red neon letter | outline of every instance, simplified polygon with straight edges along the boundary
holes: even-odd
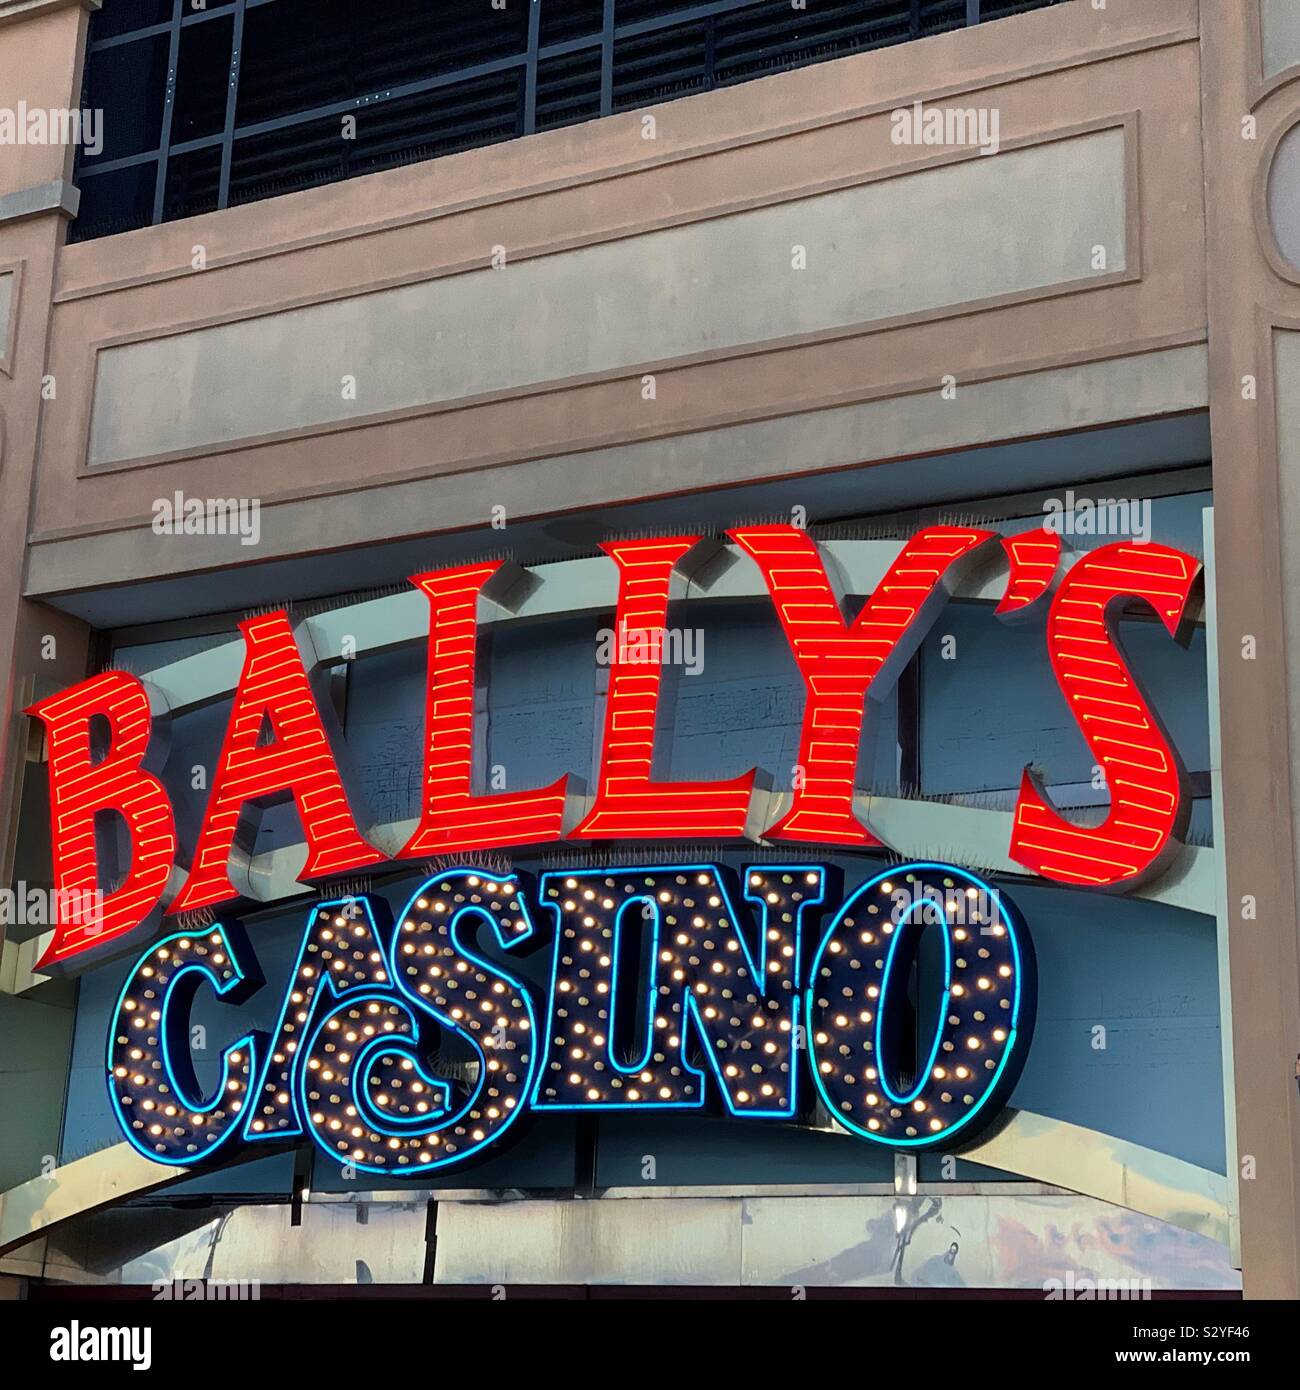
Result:
[[[176,850],[173,816],[168,795],[157,778],[143,769],[151,728],[150,704],[143,683],[128,673],[111,671],[35,704],[25,712],[43,720],[47,734],[53,868],[58,917],[52,941],[38,966],[56,963],[133,930],[153,911],[166,887]],[[105,811],[117,812],[125,822],[130,840],[130,869],[123,884],[101,900],[95,828],[96,814]],[[91,720],[97,715],[108,721],[109,748],[100,761],[93,760]]]
[[[1006,590],[995,611],[996,616],[1013,621],[1023,615],[1050,587],[1060,563],[1062,546],[1059,534],[1043,528],[1003,538],[1001,544],[1009,564],[1009,576]]]
[[[682,537],[602,543],[602,547],[619,566],[620,580],[597,791],[592,811],[572,833],[575,838],[737,838],[744,835],[754,779],[754,770],[730,781],[655,783],[650,779],[662,670],[662,643],[674,573],[681,575],[700,538]]]
[[[1052,808],[1032,772],[1024,770],[1009,852],[1017,862],[1054,881],[1092,886],[1131,885],[1178,845],[1185,823],[1181,765],[1131,676],[1108,621],[1112,604],[1129,597],[1145,599],[1175,638],[1200,564],[1191,556],[1163,545],[1116,542],[1083,556],[1068,573],[1050,607],[1047,630],[1048,648],[1058,684],[1110,790],[1111,810],[1102,825],[1084,828],[1065,821]]]
[[[169,908],[170,915],[211,905],[240,895],[228,876],[230,856],[237,843],[243,852],[251,850],[257,818],[244,815],[248,804],[291,795],[295,802],[309,851],[301,879],[325,876],[383,861],[384,856],[362,839],[355,826],[310,683],[284,610],[239,623],[246,645],[245,658],[189,878]],[[272,739],[259,742],[264,720],[270,723]]]
[[[883,691],[914,652],[954,579],[953,564],[993,537],[989,531],[938,526],[926,528],[910,539],[852,625],[846,624],[814,541],[800,528],[779,524],[736,529],[728,533],[760,566],[807,691],[798,762],[804,776],[795,789],[791,810],[765,835],[765,839],[875,845],[881,842],[854,816],[853,800],[867,693],[884,674]]]
[[[416,857],[552,841],[562,838],[567,776],[542,789],[477,796],[472,789],[473,748],[476,684],[477,603],[503,568],[500,561],[419,574],[410,579],[429,597],[431,614],[426,687],[424,800],[421,824],[398,857]]]

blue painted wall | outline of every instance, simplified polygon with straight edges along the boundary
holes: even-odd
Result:
[[[1035,1039],[1012,1104],[1087,1126],[1223,1171],[1224,1141],[1214,918],[1147,903],[1014,882],[1006,887],[1029,921],[1039,958],[1040,998]],[[1006,628],[984,606],[951,603],[922,651],[919,763],[924,793],[1011,795],[1026,762],[1042,764],[1054,784],[1088,783],[1092,761],[1055,685],[1046,659],[1041,620],[1022,628]],[[707,608],[702,674],[671,673],[664,713],[662,777],[724,777],[758,764],[784,785],[797,756],[802,700],[801,683],[768,603],[739,602]],[[584,619],[506,629],[484,646],[490,669],[488,762],[504,768],[508,787],[542,785],[567,772],[589,778],[594,747],[595,632],[604,620]],[[603,1185],[640,1183],[643,1156],[654,1154],[658,1183],[871,1181],[893,1172],[890,1153],[859,1141],[758,1122],[656,1116],[600,1118],[597,1133],[597,1181]],[[379,822],[413,817],[418,808],[425,652],[418,647],[359,661],[349,671],[346,726],[347,751],[371,815]],[[1209,768],[1204,639],[1180,649],[1152,622],[1125,622],[1123,635],[1132,660],[1191,772]],[[116,1141],[102,1074],[107,1019],[128,966],[123,961],[89,972],[81,982],[63,1142],[64,1160]],[[195,1019],[209,1028],[214,1051],[248,1027],[272,1028],[304,916],[301,904],[250,917],[250,934],[268,983],[239,1013],[201,998]],[[498,1155],[448,1178],[445,1185],[564,1187],[574,1182],[574,1121],[571,1117],[539,1117]],[[165,778],[177,803],[182,841],[192,844],[207,792],[191,787],[193,766],[213,767],[227,709],[222,705],[177,719]],[[896,699],[873,708],[875,735],[864,744],[859,784],[897,787]],[[292,1156],[284,1155],[186,1183],[194,1191],[285,1192],[290,1187]],[[1199,552],[1199,514],[1206,497],[1157,500],[1156,537]],[[136,671],[185,654],[200,644],[169,642],[122,653]],[[809,859],[842,865],[848,890],[880,867],[878,857],[807,854]],[[289,806],[267,816],[258,848],[299,838]],[[399,910],[418,880],[412,877],[385,885],[384,894]],[[542,988],[549,940],[522,967]],[[340,1182],[333,1165],[321,1163],[312,1180],[322,1190]],[[1198,833],[1208,838],[1208,802],[1197,810]],[[955,660],[942,655],[945,635],[956,637]]]

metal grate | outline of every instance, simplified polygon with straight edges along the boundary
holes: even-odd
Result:
[[[83,199],[69,239],[84,240],[236,205],[644,106],[1053,4],[1064,0],[811,0],[800,10],[786,0],[503,0],[352,0],[107,0],[92,18],[82,103],[104,111],[104,147],[93,156],[79,152],[76,176]]]

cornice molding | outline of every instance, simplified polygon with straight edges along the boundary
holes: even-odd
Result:
[[[0,224],[55,211],[74,219],[79,207],[80,191],[67,180],[57,179],[43,184],[35,185],[6,194],[0,195]]]
[[[73,4],[89,11],[95,11],[101,8],[102,0],[0,0],[0,26],[57,9],[67,8]]]

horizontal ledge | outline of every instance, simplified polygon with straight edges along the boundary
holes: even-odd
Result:
[[[66,180],[58,179],[5,194],[0,195],[0,224],[56,211],[70,219],[75,218],[79,209],[80,191]]]
[[[854,810],[859,819],[870,825],[896,854],[915,861],[959,862],[979,871],[1033,880],[1040,877],[1008,855],[1014,812],[933,801],[884,796],[861,791],[854,797]],[[1159,879],[1136,886],[1131,896],[1214,918],[1215,848],[1184,845]],[[254,902],[265,905],[286,901],[312,890],[297,878],[306,861],[306,844],[301,842],[250,857],[245,888]],[[737,842],[737,850],[764,848],[763,833],[779,821],[789,808],[792,793],[755,791],[758,840]],[[392,859],[418,829],[417,820],[371,826],[366,837]],[[593,797],[574,793],[566,804],[566,823],[575,824],[591,810]],[[392,869],[418,871],[419,861],[394,862]],[[804,852],[837,852],[835,845],[808,845]],[[570,846],[578,854],[593,848],[578,840]],[[663,858],[671,862],[674,847],[665,841]]]
[[[1008,855],[1014,812],[935,801],[883,796],[861,791],[854,798],[854,813],[876,831],[894,853],[914,862],[959,862],[979,872],[1041,882],[1040,877]],[[1131,897],[1206,916],[1213,926],[1218,858],[1216,848],[1182,845],[1161,877],[1137,885]],[[232,873],[255,910],[310,894],[314,889],[299,879],[308,854],[304,841],[252,856],[243,862],[243,873],[232,863]],[[49,977],[36,973],[34,963],[51,938],[47,934],[11,949],[23,959],[5,962],[7,970],[0,974],[0,993],[28,994],[49,982]],[[419,871],[420,861],[395,859],[417,828],[418,821],[408,820],[369,827],[366,837],[393,861],[370,872],[388,876]],[[736,842],[737,853],[765,848],[761,833],[775,824],[789,808],[791,793],[755,790],[755,809],[760,839]],[[591,810],[593,797],[575,793],[567,799],[565,823],[576,824]],[[98,955],[78,968],[78,959],[71,959],[59,973],[74,976],[106,959]],[[844,852],[842,847],[809,845],[804,852]],[[593,847],[579,841],[570,845],[576,855],[591,851]],[[667,863],[673,859],[673,844],[665,841],[662,854]],[[1058,884],[1063,891],[1089,891]],[[174,923],[184,923],[183,913]]]
[[[407,592],[347,605],[303,620],[296,628],[318,667],[426,641],[429,633],[428,600],[415,588]],[[618,591],[618,569],[610,559],[599,556],[527,566],[527,572],[539,582],[506,598],[512,606],[481,600],[479,622],[482,627],[547,618],[561,619],[615,609]],[[177,715],[213,702],[236,689],[245,654],[242,637],[138,675],[159,694],[166,712]],[[903,548],[902,540],[824,540],[817,542],[829,572],[847,597],[864,597],[872,594]],[[756,565],[735,562],[705,586],[689,583],[683,601],[692,603],[767,598],[768,591]],[[1001,600],[1008,583],[1004,572],[982,572],[953,592],[952,598],[991,603]],[[1063,548],[1062,574],[1081,556]],[[738,546],[723,547],[734,562],[742,558]]]

